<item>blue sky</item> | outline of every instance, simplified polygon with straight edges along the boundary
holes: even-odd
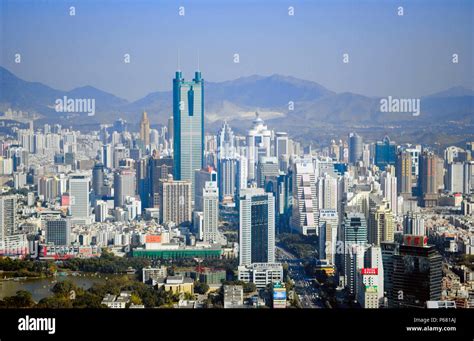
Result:
[[[180,65],[185,77],[190,78],[197,67],[198,53],[203,77],[209,81],[222,81],[255,74],[265,75],[282,74],[315,81],[337,92],[349,91],[371,96],[396,96],[417,97],[458,85],[473,87],[473,47],[474,1],[465,0],[371,1],[317,1],[218,1],[202,0],[188,1],[102,0],[50,1],[0,0],[0,33],[1,45],[0,64],[23,79],[41,82],[58,89],[66,90],[85,85],[91,85],[130,100],[138,99],[153,91],[171,89],[172,80],[177,64],[178,49],[180,54]],[[14,64],[14,53],[22,53],[22,63]],[[459,53],[459,64],[451,64],[452,53]],[[131,57],[131,64],[123,64],[123,56],[128,52]],[[342,64],[342,53],[349,53],[349,64]],[[404,17],[397,16],[397,6],[404,6]],[[69,16],[69,6],[76,6],[76,16]],[[178,6],[185,6],[185,17],[178,15]],[[233,63],[234,52],[240,54],[240,64]],[[288,16],[288,6],[295,7],[295,16]]]

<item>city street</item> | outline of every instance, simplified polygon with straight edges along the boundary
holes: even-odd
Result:
[[[320,296],[319,289],[315,288],[313,284],[313,279],[307,278],[304,269],[304,260],[296,258],[295,256],[280,247],[276,246],[277,252],[277,260],[283,263],[288,263],[288,275],[294,282],[295,288],[295,292],[298,296],[302,308],[324,308],[324,303],[321,301]]]

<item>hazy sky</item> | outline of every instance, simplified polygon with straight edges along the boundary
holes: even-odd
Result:
[[[467,0],[371,1],[356,0],[306,1],[241,1],[229,0],[159,1],[129,0],[125,1],[99,0],[77,1],[49,0],[0,0],[0,33],[1,45],[0,64],[25,80],[41,82],[64,91],[87,84],[130,100],[135,100],[157,90],[170,90],[174,73],[177,67],[177,55],[180,50],[180,65],[186,79],[191,78],[197,66],[198,53],[203,77],[209,81],[229,80],[254,74],[269,75],[277,73],[315,81],[336,92],[349,91],[371,96],[416,96],[425,95],[457,85],[473,87],[473,62],[474,1]],[[459,54],[459,64],[451,64],[452,53]],[[130,65],[122,62],[126,52],[132,57]],[[21,53],[22,62],[15,65],[14,54]],[[397,6],[404,6],[404,16],[397,16]],[[233,63],[234,52],[240,54],[240,64]],[[75,6],[76,16],[69,16],[69,6]],[[288,16],[288,6],[294,6],[295,16]],[[342,63],[344,52],[349,54],[349,64]],[[179,6],[185,6],[185,16],[179,16]]]

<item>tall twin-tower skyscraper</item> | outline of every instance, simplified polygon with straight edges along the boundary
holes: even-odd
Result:
[[[179,180],[187,180],[192,182],[192,192],[194,197],[194,170],[204,168],[204,159],[203,155],[204,147],[204,81],[201,76],[201,72],[196,71],[193,81],[185,81],[181,71],[177,71],[173,83],[173,113],[174,135],[173,145],[174,153],[174,179]]]

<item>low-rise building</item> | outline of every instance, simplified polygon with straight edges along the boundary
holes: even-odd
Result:
[[[191,278],[182,276],[169,276],[165,278],[157,278],[156,284],[159,288],[164,287],[165,291],[170,291],[175,294],[187,293],[194,294],[194,282]]]
[[[283,281],[283,268],[281,263],[254,263],[247,266],[238,266],[238,276],[239,280],[248,283],[254,283],[258,289],[265,288],[269,284]]]
[[[126,308],[126,306],[130,301],[131,297],[131,293],[129,292],[121,292],[119,296],[108,294],[103,298],[102,303],[102,304],[107,306],[109,308],[118,309],[122,309]]]
[[[142,279],[143,283],[148,283],[153,281],[154,279],[155,281],[159,278],[163,278],[167,277],[167,268],[166,266],[162,266],[157,268],[153,268],[150,266],[142,268]]]

